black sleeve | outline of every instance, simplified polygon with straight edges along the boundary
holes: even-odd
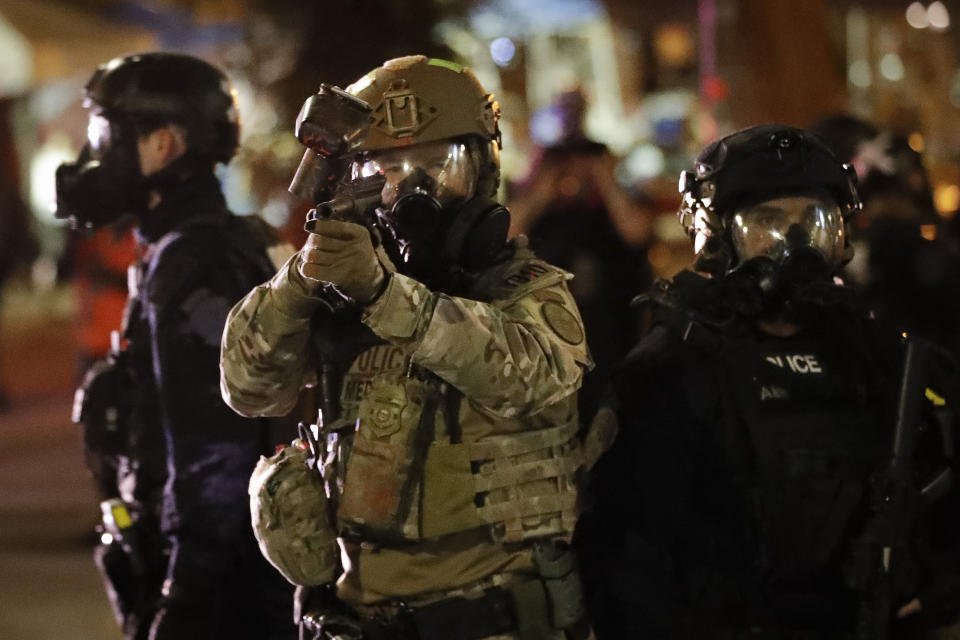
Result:
[[[613,382],[607,402],[614,405],[620,429],[614,444],[595,466],[588,481],[588,510],[581,515],[576,534],[588,604],[599,638],[675,638],[682,620],[688,616],[683,572],[678,570],[690,545],[698,543],[691,538],[702,475],[705,442],[697,436],[705,430],[698,407],[712,400],[698,396],[692,377],[698,375],[683,355],[691,352],[661,328],[651,332],[630,355]]]

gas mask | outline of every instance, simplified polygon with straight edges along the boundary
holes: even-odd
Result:
[[[762,293],[767,312],[775,312],[796,297],[798,291],[830,283],[833,272],[842,261],[845,246],[844,223],[839,206],[827,195],[797,195],[768,199],[736,209],[730,223],[730,237],[740,265],[730,274],[737,278],[747,278],[755,283]]]
[[[307,149],[289,190],[317,205],[308,215],[305,228],[312,232],[317,220],[331,217],[369,226],[399,271],[432,286],[451,291],[464,273],[477,271],[490,264],[505,245],[510,213],[489,197],[496,185],[499,163],[498,106],[469,72],[450,63],[415,56],[397,60],[356,82],[348,92],[326,85],[306,101],[297,119],[296,136]]]
[[[90,230],[109,224],[128,214],[135,214],[146,210],[147,194],[144,178],[141,173],[135,133],[132,127],[110,121],[100,113],[94,112],[89,116],[88,139],[75,162],[61,164],[56,171],[57,218],[68,219],[72,227]]]
[[[378,226],[384,236],[384,245],[391,258],[402,272],[428,284],[445,286],[452,273],[476,271],[490,263],[504,244],[509,224],[509,212],[495,201],[476,194],[484,157],[481,145],[472,139],[464,138],[425,143],[408,147],[369,152],[357,156],[349,172],[354,181],[382,175],[381,205],[377,209]]]

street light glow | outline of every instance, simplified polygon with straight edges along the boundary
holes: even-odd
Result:
[[[502,67],[508,66],[513,61],[516,51],[515,45],[511,39],[507,37],[498,37],[491,42],[490,47],[490,54],[495,64]]]
[[[848,77],[850,82],[854,85],[861,88],[865,88],[870,86],[872,82],[872,72],[869,63],[865,60],[857,60],[851,64],[848,70]]]
[[[946,6],[939,0],[930,4],[926,11],[926,16],[931,28],[938,30],[945,30],[950,24],[950,17]]]
[[[929,21],[928,12],[921,2],[913,2],[906,10],[906,20],[911,27],[918,29],[923,29],[928,27],[930,23]]]
[[[886,79],[894,82],[902,80],[904,76],[904,67],[901,58],[895,53],[889,53],[884,55],[880,62],[880,72]]]

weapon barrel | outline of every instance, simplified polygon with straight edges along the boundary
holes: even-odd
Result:
[[[904,471],[910,468],[916,437],[916,431],[920,422],[920,415],[924,396],[923,392],[926,381],[928,350],[926,343],[912,337],[907,344],[903,375],[900,388],[897,417],[894,434],[892,464],[893,470]]]
[[[386,180],[381,175],[373,175],[351,183],[341,185],[336,195],[332,200],[318,204],[315,208],[308,213],[304,229],[312,233],[318,219],[332,219],[352,222],[369,227],[372,221],[371,212],[381,201],[381,192]]]

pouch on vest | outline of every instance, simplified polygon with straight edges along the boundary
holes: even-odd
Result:
[[[324,584],[333,580],[339,565],[339,548],[336,541],[336,533],[329,519],[326,494],[319,474],[307,466],[307,453],[296,446],[287,446],[271,458],[261,457],[250,479],[249,490],[253,530],[263,555],[290,583],[308,586]]]
[[[356,427],[337,512],[339,526],[344,532],[389,538],[417,539],[419,535],[417,500],[426,452],[433,437],[433,428],[439,397],[438,392],[428,393],[428,384],[415,378],[404,377],[392,380],[376,380],[360,402]]]

